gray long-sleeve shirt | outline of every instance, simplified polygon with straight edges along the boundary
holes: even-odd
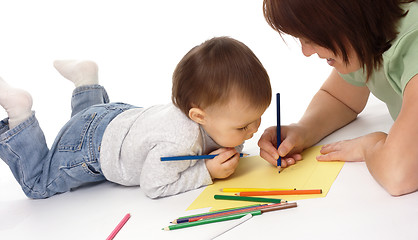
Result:
[[[146,108],[135,108],[122,113],[112,120],[105,131],[101,145],[100,162],[104,176],[110,181],[127,186],[140,185],[146,195],[152,198],[163,197],[198,188],[213,183],[204,161],[200,160],[164,162],[160,161],[161,156],[198,155],[207,154],[221,147],[210,138],[200,125],[191,120],[171,103],[166,105],[159,105]],[[243,146],[239,145],[236,150],[241,151]]]

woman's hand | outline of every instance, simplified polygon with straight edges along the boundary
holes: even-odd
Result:
[[[303,151],[304,147],[303,145],[304,141],[302,136],[304,136],[304,129],[296,124],[293,124],[288,126],[282,126],[281,133],[282,142],[277,150],[277,143],[276,126],[273,126],[266,129],[259,140],[258,145],[260,148],[260,156],[267,161],[273,165],[277,166],[277,160],[281,155],[281,168],[286,167],[294,164],[298,161],[302,159],[302,155],[300,153]]]
[[[366,153],[368,149],[372,149],[379,142],[386,138],[386,134],[381,132],[376,132],[367,135],[349,140],[340,141],[325,145],[321,148],[320,152],[322,155],[315,157],[319,161],[334,161],[357,162],[361,162],[366,160]]]
[[[236,150],[235,148],[221,148],[209,153],[212,154],[220,154],[213,159],[209,159],[205,160],[205,163],[208,170],[212,178],[212,179],[221,178],[225,178],[233,174],[238,165],[239,161],[240,155]]]

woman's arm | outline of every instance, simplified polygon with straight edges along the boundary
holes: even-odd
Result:
[[[390,130],[388,134],[381,132],[372,133],[355,139],[342,141],[325,145],[321,151],[322,155],[316,158],[321,161],[333,161],[337,160],[344,161],[365,161],[370,172],[375,179],[392,195],[397,196],[409,193],[418,190],[418,105],[418,74],[409,81],[405,89],[403,102],[400,114]]]
[[[418,75],[415,75],[408,83],[404,91],[404,96],[401,110],[399,115],[389,132],[387,136],[383,137],[370,148],[366,148],[365,157],[366,163],[372,175],[389,193],[396,196],[412,192],[418,190]]]
[[[370,93],[367,87],[359,87],[349,84],[334,69],[328,78],[313,98],[302,118],[298,123],[286,126],[282,126],[281,136],[282,142],[277,151],[276,146],[276,135],[275,127],[271,127],[265,130],[258,143],[260,150],[260,156],[274,165],[279,155],[282,156],[282,168],[291,165],[301,158],[300,153],[305,149],[317,143],[323,138],[338,129],[353,121],[364,108],[367,102]]]
[[[359,113],[363,110],[367,103],[370,92],[366,86],[362,87],[355,86],[348,83],[341,77],[335,69],[334,69],[328,78],[314,97],[308,107],[305,113],[298,124],[308,130],[304,148],[312,146],[329,134],[355,120]]]

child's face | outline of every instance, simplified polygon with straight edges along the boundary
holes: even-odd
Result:
[[[356,54],[352,47],[348,48],[348,56],[349,64],[346,64],[341,56],[336,56],[332,51],[326,48],[322,47],[303,38],[299,38],[302,47],[302,51],[304,55],[308,57],[316,53],[321,59],[326,59],[328,64],[336,69],[339,73],[343,74],[347,74],[359,70],[361,67]]]
[[[205,115],[204,120],[201,124],[205,130],[215,142],[224,147],[235,147],[241,144],[245,141],[253,137],[253,134],[257,132],[261,122],[261,117],[265,110],[266,109],[257,109],[240,98],[232,98],[228,104],[222,105],[218,105],[209,107],[204,110]]]

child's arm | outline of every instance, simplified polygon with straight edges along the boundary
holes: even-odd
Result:
[[[369,170],[375,179],[391,194],[396,196],[412,192],[418,190],[418,126],[417,122],[418,116],[418,75],[415,75],[409,82],[405,88],[403,101],[401,111],[397,119],[388,134],[382,133],[372,133],[362,137],[347,141],[343,141],[327,145],[320,151],[325,154],[317,159],[329,161],[333,160],[352,161],[365,161]]]
[[[201,187],[207,185],[212,184],[212,178],[205,164],[205,160],[166,161],[161,161],[160,158],[166,156],[195,155],[195,153],[189,149],[182,149],[181,146],[170,144],[158,144],[149,152],[142,168],[140,179],[140,186],[148,197],[155,198],[169,196]]]

